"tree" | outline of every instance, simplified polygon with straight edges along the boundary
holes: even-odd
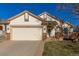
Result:
[[[69,3],[57,4],[57,10],[69,10],[67,12],[70,12],[71,13],[71,15],[75,15],[77,20],[79,20],[79,4],[78,3],[71,3],[69,4]],[[69,11],[70,10],[70,11]]]

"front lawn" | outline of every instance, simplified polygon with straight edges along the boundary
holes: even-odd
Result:
[[[43,56],[78,56],[79,54],[79,42],[75,43],[73,43],[70,41],[52,41],[54,42],[49,42],[45,43],[44,49]]]

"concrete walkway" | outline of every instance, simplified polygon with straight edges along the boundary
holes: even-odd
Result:
[[[38,56],[42,55],[43,49],[44,46],[42,41],[8,41],[10,40],[0,43],[0,56],[34,56],[38,55]]]

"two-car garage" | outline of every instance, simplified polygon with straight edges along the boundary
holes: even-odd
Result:
[[[32,40],[30,41],[34,40],[32,41],[37,40],[42,40],[42,26],[12,26],[11,29],[11,35],[10,33],[11,37],[10,39],[13,40],[27,40],[29,41]]]

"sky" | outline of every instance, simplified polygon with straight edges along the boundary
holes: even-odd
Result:
[[[38,15],[42,13],[42,12],[46,12],[50,13],[50,14],[55,16],[61,20],[66,21],[64,22],[69,22],[74,25],[77,26],[75,25],[79,25],[79,20],[75,18],[76,16],[77,15],[72,15],[71,10],[73,9],[73,5],[72,7],[68,5],[68,9],[64,10],[57,10],[58,3],[0,3],[0,19],[6,20],[11,17],[23,11],[23,10],[27,10],[36,15]]]

